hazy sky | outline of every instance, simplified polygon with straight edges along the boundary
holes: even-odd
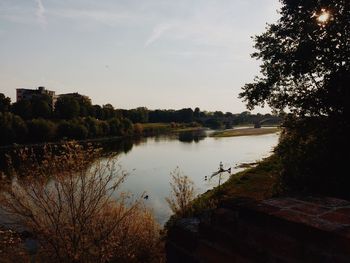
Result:
[[[277,20],[278,0],[0,0],[0,91],[15,100],[15,88],[44,86],[59,93],[76,92],[90,96],[94,104],[103,104],[110,103],[117,108],[133,108],[139,106],[145,106],[151,109],[160,108],[168,108],[199,107],[204,110],[217,110],[239,112],[245,110],[245,105],[237,97],[243,84],[251,81],[259,71],[258,62],[250,58],[254,46],[250,36],[263,32],[267,22],[271,23]]]

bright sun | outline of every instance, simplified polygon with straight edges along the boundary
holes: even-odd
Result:
[[[317,16],[317,18],[318,22],[322,23],[326,23],[330,18],[330,12],[326,11],[328,10],[322,9],[321,13]]]

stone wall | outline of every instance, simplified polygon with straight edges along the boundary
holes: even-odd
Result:
[[[346,201],[332,198],[288,198],[272,199],[257,203],[250,200],[233,200],[222,203],[219,208],[209,214],[204,214],[197,218],[189,218],[180,220],[168,231],[167,252],[167,258],[169,263],[176,262],[274,262],[350,262],[350,203]]]

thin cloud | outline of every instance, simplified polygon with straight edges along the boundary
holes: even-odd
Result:
[[[50,12],[50,14],[54,16],[72,19],[77,20],[84,20],[109,26],[114,26],[123,25],[129,23],[133,23],[140,18],[130,13],[124,12],[115,12],[104,10],[87,10],[65,9],[59,9]]]
[[[37,20],[41,27],[45,29],[47,25],[47,20],[45,15],[46,11],[41,0],[35,0],[36,4],[37,4],[36,15]]]
[[[163,34],[174,26],[173,24],[168,23],[166,24],[161,24],[156,26],[153,30],[153,31],[146,41],[144,45],[146,47],[152,44],[160,38]]]

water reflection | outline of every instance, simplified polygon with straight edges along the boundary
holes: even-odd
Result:
[[[204,140],[207,135],[205,131],[204,130],[200,130],[198,131],[193,131],[183,132],[178,135],[178,137],[179,141],[187,143],[197,143],[201,140]]]
[[[226,169],[232,167],[232,174],[243,169],[236,166],[242,163],[251,163],[269,155],[271,151],[278,141],[278,135],[274,134],[225,138],[216,138],[208,137],[209,131],[201,130],[203,131],[189,132],[145,138],[135,138],[100,141],[99,143],[93,143],[94,147],[101,147],[103,152],[102,161],[112,156],[118,164],[120,164],[123,170],[127,171],[130,175],[122,186],[122,191],[127,191],[138,196],[146,192],[149,197],[145,202],[150,207],[154,210],[157,220],[162,224],[166,222],[171,213],[165,201],[165,197],[169,195],[170,188],[169,184],[170,178],[170,173],[179,167],[182,172],[194,181],[198,195],[199,194],[218,185],[218,177],[205,181],[205,175],[209,178],[212,173],[217,170],[219,164],[221,161]],[[223,181],[229,178],[229,175],[223,175]],[[90,163],[93,167],[94,162]]]
[[[278,141],[278,134],[273,134],[254,136],[235,137],[227,138],[217,138],[207,137],[201,133],[197,134],[186,133],[177,135],[153,137],[145,139],[134,145],[131,151],[118,154],[117,160],[124,170],[128,171],[130,175],[125,182],[123,186],[123,190],[139,195],[146,192],[149,198],[146,202],[154,211],[157,219],[161,224],[165,223],[171,214],[165,199],[169,194],[170,188],[169,184],[170,180],[170,173],[179,167],[182,172],[193,180],[198,194],[202,193],[218,185],[218,177],[205,181],[205,175],[209,178],[212,173],[217,170],[220,162],[222,162],[225,168],[232,168],[232,174],[244,169],[236,166],[242,163],[251,163],[269,155],[271,151]],[[222,175],[222,182],[229,178],[228,174]]]

